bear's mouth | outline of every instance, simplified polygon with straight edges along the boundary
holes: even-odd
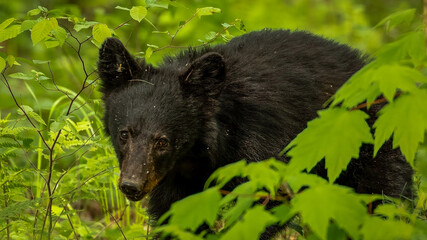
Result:
[[[143,199],[148,193],[146,192],[138,192],[140,193],[136,193],[131,195],[124,193],[124,195],[127,196],[125,197],[131,201],[139,201]]]

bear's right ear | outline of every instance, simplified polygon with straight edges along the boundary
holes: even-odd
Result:
[[[210,97],[217,97],[220,93],[224,85],[226,70],[224,59],[222,55],[216,52],[208,52],[198,58],[192,62],[183,74],[181,74],[179,80],[182,88],[184,92],[190,95],[205,96]]]
[[[102,85],[103,87],[101,91],[105,94],[107,94],[131,80],[139,70],[141,68],[135,60],[129,53],[124,46],[121,41],[115,38],[107,38],[102,45],[99,51],[98,72],[99,76],[102,81]]]

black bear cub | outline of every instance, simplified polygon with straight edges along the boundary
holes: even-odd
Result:
[[[305,32],[281,30],[262,30],[234,38],[226,44],[200,49],[189,49],[173,57],[166,57],[163,63],[157,67],[134,59],[119,40],[109,37],[102,45],[99,55],[98,69],[102,84],[103,99],[106,107],[105,120],[106,131],[110,134],[120,165],[121,173],[119,183],[120,190],[131,200],[136,201],[149,194],[148,212],[155,220],[168,210],[172,203],[194,193],[201,191],[206,180],[217,168],[238,160],[260,161],[276,155],[300,132],[306,127],[306,123],[316,117],[316,113],[338,88],[366,63],[366,59],[359,52],[348,47]],[[372,146],[362,146],[359,159],[352,161],[347,170],[338,178],[338,183],[352,187],[358,192],[383,194],[395,197],[410,196],[412,170],[398,150],[393,150],[389,142],[382,147],[378,158],[372,159]],[[319,163],[317,174],[324,175],[324,170]],[[376,109],[371,115],[373,121]]]

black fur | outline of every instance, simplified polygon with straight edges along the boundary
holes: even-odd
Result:
[[[316,117],[316,111],[322,108],[322,104],[353,74],[365,65],[366,59],[361,53],[348,47],[305,32],[281,30],[263,30],[232,39],[229,43],[199,50],[189,49],[174,57],[167,57],[157,69],[143,62],[138,64],[117,39],[107,39],[100,50],[99,73],[102,80],[104,99],[106,107],[105,124],[113,142],[121,167],[124,161],[137,167],[153,163],[154,176],[142,166],[142,183],[135,183],[135,189],[144,192],[130,199],[137,200],[150,191],[149,213],[156,219],[168,210],[173,202],[200,191],[207,177],[219,167],[238,160],[260,161],[276,155],[300,132],[306,127],[306,123]],[[410,196],[412,170],[398,150],[393,150],[388,142],[381,150],[377,159],[372,159],[372,146],[362,146],[360,158],[352,161],[347,171],[340,176],[337,182],[349,186],[362,193],[383,193],[392,197]],[[167,139],[167,148],[158,151],[159,138]],[[313,171],[322,176],[326,176],[324,169],[320,163]],[[119,140],[124,128],[130,135],[129,139]],[[370,111],[373,121],[377,108]]]

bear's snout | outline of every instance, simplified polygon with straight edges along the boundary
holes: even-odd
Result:
[[[122,181],[119,187],[124,194],[129,195],[138,195],[142,190],[142,186],[141,186],[135,182],[127,181],[123,182]]]

